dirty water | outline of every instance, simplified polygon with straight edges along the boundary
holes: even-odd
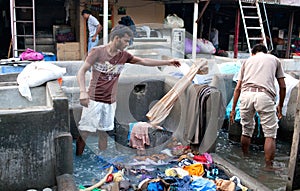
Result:
[[[104,151],[98,151],[98,138],[94,136],[90,136],[87,141],[87,145],[82,156],[74,156],[74,178],[77,186],[81,185],[88,186],[92,185],[96,183],[102,178],[106,175],[106,171],[108,167],[112,164],[115,166],[119,166],[131,171],[143,169],[145,173],[133,173],[126,171],[123,178],[130,180],[131,183],[137,185],[143,178],[144,180],[143,174],[146,175],[158,174],[165,171],[170,165],[169,163],[172,159],[168,157],[170,160],[147,160],[138,160],[136,154],[132,154],[137,150],[134,149],[129,152],[122,152],[117,149],[113,138],[109,137],[108,142],[108,148]],[[73,150],[77,149],[76,148],[76,144],[74,139],[73,146]],[[150,165],[148,164],[153,163]]]
[[[228,133],[222,129],[219,134],[216,146],[216,153],[223,158],[235,166],[248,174],[275,191],[284,191],[287,179],[287,173],[289,158],[290,146],[285,143],[278,142],[277,144],[276,157],[273,165],[280,168],[280,171],[270,172],[263,171],[264,161],[263,147],[255,145],[251,147],[250,155],[249,158],[243,158],[239,143],[233,142],[228,140]],[[89,137],[87,141],[87,145],[82,156],[74,156],[74,177],[77,185],[91,185],[97,183],[106,173],[105,169],[111,164],[119,164],[129,168],[144,168],[150,171],[162,172],[171,165],[163,163],[171,161],[165,161],[158,165],[145,165],[142,163],[137,163],[141,165],[133,165],[135,161],[135,155],[130,152],[122,152],[116,149],[115,143],[113,139],[109,138],[107,151],[98,151],[97,137]],[[138,183],[142,176],[133,176],[125,173],[125,176],[133,183]],[[75,140],[72,144],[75,152]]]
[[[243,158],[242,151],[239,143],[228,140],[228,133],[222,129],[219,133],[216,148],[216,153],[224,159],[232,164],[239,169],[245,172],[252,177],[258,180],[263,184],[275,191],[286,191],[286,183],[288,179],[288,167],[290,151],[291,147],[288,143],[277,141],[276,146],[276,150],[274,162],[274,167],[280,169],[273,172],[268,172],[263,170],[264,166],[264,158],[263,145],[251,145],[250,150],[250,154],[248,158]]]

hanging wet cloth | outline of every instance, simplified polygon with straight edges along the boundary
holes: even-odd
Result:
[[[175,102],[192,81],[195,76],[199,70],[200,69],[206,66],[207,64],[208,63],[206,59],[200,59],[200,61],[199,62],[195,62],[190,68],[189,72],[186,74],[179,80],[176,83],[167,94],[156,103],[150,110],[146,115],[149,119],[149,123],[156,125],[160,124],[169,114],[174,105]]]

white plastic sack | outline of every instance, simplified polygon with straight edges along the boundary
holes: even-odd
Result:
[[[291,94],[292,91],[295,86],[299,84],[299,80],[286,73],[285,72],[285,76],[284,80],[286,85],[286,95],[284,101],[284,103],[282,109],[282,115],[285,116],[286,116],[287,112],[287,108]],[[277,95],[275,99],[277,106],[279,102],[279,86],[277,80],[275,80],[276,95]]]
[[[22,96],[26,98],[30,101],[32,101],[32,98],[31,93],[29,88],[31,87],[35,87],[43,84],[48,81],[57,79],[62,77],[66,72],[66,68],[62,68],[48,62],[42,61],[40,62],[34,62],[26,66],[20,74],[19,74],[17,78],[17,82],[19,85],[18,89]]]
[[[168,15],[164,20],[164,24],[173,28],[180,28],[184,27],[184,23],[183,19],[179,17],[175,14],[170,15],[172,14]]]
[[[197,40],[197,46],[200,47],[200,53],[214,54],[216,51],[216,50],[213,44],[209,41],[205,39],[200,39],[202,38],[198,39]]]

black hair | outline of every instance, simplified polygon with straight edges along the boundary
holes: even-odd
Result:
[[[90,11],[86,9],[84,9],[83,11],[82,9],[81,15],[87,14],[91,14],[91,11]]]
[[[256,44],[252,49],[251,53],[255,55],[256,53],[260,52],[267,53],[267,49],[265,45],[261,44]]]
[[[128,27],[124,25],[118,24],[120,25],[117,25],[111,30],[110,37],[111,42],[114,38],[115,37],[117,36],[121,38],[122,37],[126,34],[130,37],[133,37],[133,33],[131,29]]]

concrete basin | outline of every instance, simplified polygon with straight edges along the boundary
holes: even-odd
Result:
[[[73,165],[72,138],[70,133],[69,124],[68,99],[61,90],[57,81],[51,81],[41,86],[31,89],[33,100],[32,102],[28,101],[19,94],[17,86],[8,84],[0,87],[0,144],[0,190],[13,191],[23,191],[32,188],[41,190],[46,187],[57,188],[60,190],[71,190],[75,188],[75,184],[71,177],[68,181],[69,186],[66,186],[66,182],[64,176],[73,174]]]

